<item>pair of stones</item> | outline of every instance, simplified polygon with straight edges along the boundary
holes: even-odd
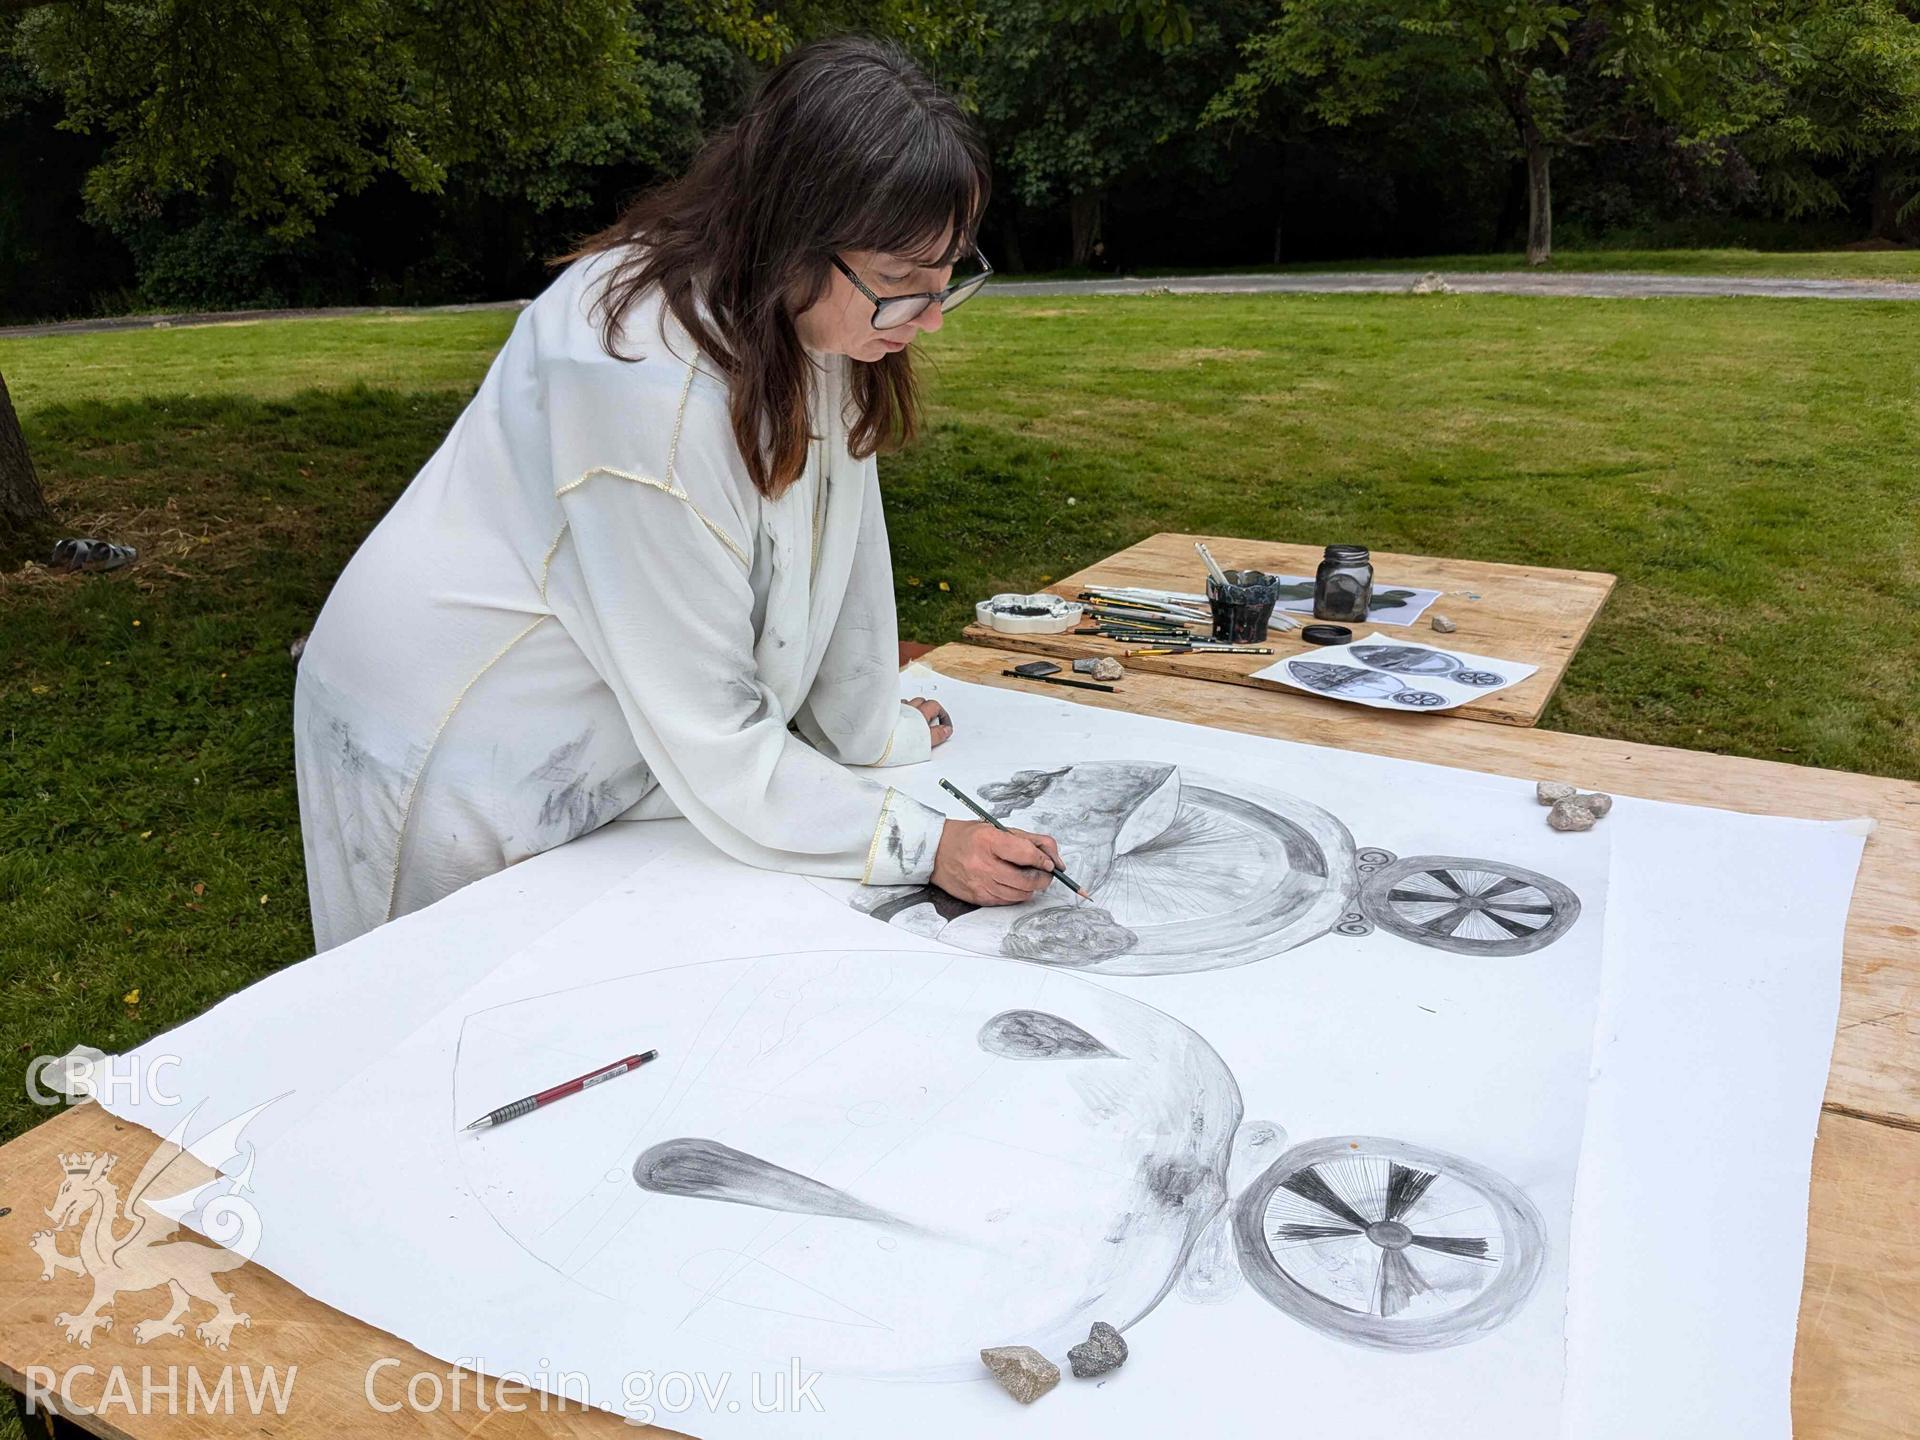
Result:
[[[1020,1345],[986,1348],[979,1353],[987,1369],[1009,1394],[1023,1405],[1032,1403],[1060,1383],[1061,1370],[1033,1347]],[[1088,1339],[1072,1347],[1067,1354],[1071,1368],[1077,1378],[1092,1378],[1118,1368],[1127,1359],[1128,1347],[1120,1333],[1106,1322],[1096,1322],[1091,1328]]]
[[[1547,819],[1550,826],[1556,830],[1566,832],[1586,831],[1592,828],[1596,820],[1607,815],[1613,803],[1611,795],[1599,792],[1584,794],[1572,785],[1555,781],[1539,781],[1536,786],[1536,797],[1541,805],[1551,806]]]

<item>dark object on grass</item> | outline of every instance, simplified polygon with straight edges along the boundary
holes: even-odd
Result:
[[[96,539],[82,538],[68,538],[58,542],[52,551],[51,568],[75,573],[98,573],[120,568],[135,561],[138,553],[136,548]]]

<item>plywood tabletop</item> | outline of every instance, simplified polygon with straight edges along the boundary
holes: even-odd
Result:
[[[0,1148],[0,1293],[0,1377],[23,1395],[31,1383],[55,1391],[52,1408],[88,1433],[120,1440],[202,1440],[273,1435],[281,1440],[371,1435],[443,1440],[482,1434],[491,1437],[665,1437],[675,1432],[629,1425],[612,1413],[487,1379],[481,1408],[481,1380],[308,1296],[269,1271],[250,1263],[219,1277],[248,1324],[234,1331],[227,1350],[210,1348],[194,1336],[192,1322],[208,1313],[196,1301],[181,1334],[136,1341],[134,1326],[167,1310],[167,1290],[123,1291],[111,1308],[117,1324],[94,1335],[87,1349],[69,1341],[56,1316],[87,1307],[92,1281],[62,1270],[46,1281],[31,1243],[64,1176],[63,1154],[115,1154],[123,1189],[162,1141],[90,1103],[67,1110]],[[235,1398],[229,1414],[189,1409],[190,1386],[217,1397],[224,1374]],[[165,1387],[170,1366],[178,1389],[173,1403],[153,1388],[142,1406],[143,1366],[152,1386]],[[278,1414],[265,1386],[270,1366],[286,1402]],[[248,1381],[267,1401],[257,1414],[246,1400]],[[110,1386],[117,1366],[131,1400]],[[378,1204],[376,1186],[361,1197]],[[516,1414],[500,1405],[528,1406]]]
[[[1439,589],[1442,598],[1411,628],[1375,621],[1352,627],[1359,638],[1376,626],[1391,636],[1539,666],[1527,680],[1459,707],[1451,716],[1521,727],[1535,726],[1616,582],[1610,574],[1375,552],[1376,589],[1397,586]],[[1203,539],[1223,567],[1312,576],[1325,548],[1165,531],[1045,586],[1048,591],[1072,599],[1087,585],[1135,586],[1197,593],[1204,588],[1204,569],[1193,544]],[[1135,657],[1124,661],[1130,669],[1270,690],[1310,703],[1316,698],[1275,681],[1254,678],[1254,673],[1290,656],[1315,649],[1292,633],[1275,628],[1266,643],[1275,653],[1267,656],[1210,654]],[[971,623],[962,637],[970,643],[1058,658],[1121,657],[1131,647],[1095,636],[1005,634]],[[1429,629],[1428,615],[1441,612],[1458,624],[1458,632],[1443,636]],[[1411,713],[1394,717],[1415,726],[1436,717]]]

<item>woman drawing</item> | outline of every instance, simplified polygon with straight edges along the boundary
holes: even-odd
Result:
[[[610,821],[683,815],[729,855],[763,867],[893,885],[928,882],[975,904],[1015,903],[1043,888],[1058,857],[1050,838],[954,820],[851,768],[920,762],[952,733],[952,719],[933,701],[899,702],[893,580],[874,455],[915,435],[918,407],[909,346],[979,289],[990,269],[972,241],[990,189],[984,150],[958,105],[891,46],[850,37],[803,48],[768,76],[738,121],[710,141],[684,177],[646,194],[578,251],[555,283],[526,309],[453,430],[343,571],[304,650],[295,694],[296,766],[316,943],[322,950]]]

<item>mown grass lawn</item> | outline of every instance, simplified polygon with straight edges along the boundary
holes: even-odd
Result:
[[[933,425],[914,453],[883,459],[906,638],[949,639],[978,595],[1041,583],[1161,529],[1187,529],[1614,571],[1622,581],[1544,722],[1555,728],[1920,779],[1920,354],[1914,309],[1896,304],[1735,300],[1631,302],[1489,297],[1161,296],[981,300],[929,343]],[[289,642],[306,629],[335,573],[457,415],[513,319],[493,313],[293,322],[0,343],[0,361],[67,529],[136,542],[145,558],[130,572],[76,581],[24,569],[0,577],[0,1038],[17,1060],[82,1043],[124,1049],[310,949],[291,765]],[[0,1118],[5,1135],[40,1117],[15,1089]]]

